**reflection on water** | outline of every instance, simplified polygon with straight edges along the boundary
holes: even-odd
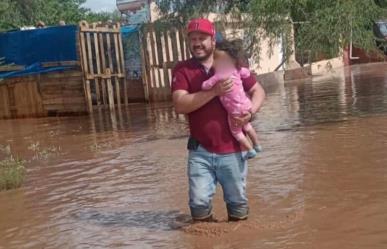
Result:
[[[175,114],[170,103],[150,105],[136,104],[111,113],[98,110],[92,116],[13,120],[0,121],[0,145],[10,144],[13,153],[27,160],[27,179],[22,189],[0,193],[0,248],[235,248],[385,248],[387,229],[387,158],[385,154],[387,147],[387,75],[386,64],[371,64],[339,70],[331,75],[310,80],[265,85],[268,98],[254,125],[259,132],[265,151],[249,164],[248,192],[251,208],[251,218],[245,223],[227,223],[225,209],[219,192],[215,197],[215,213],[220,222],[209,224],[191,224],[187,204],[186,154],[185,147],[187,124],[184,116]],[[30,146],[38,143],[39,151],[32,151]],[[35,153],[45,153],[46,157],[38,159]],[[58,153],[50,153],[49,148],[55,148]]]

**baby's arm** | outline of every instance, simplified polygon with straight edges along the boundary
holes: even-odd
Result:
[[[215,75],[211,77],[207,80],[203,82],[202,86],[202,90],[209,90],[219,81],[219,77],[216,73]]]
[[[250,70],[248,68],[242,67],[241,68],[239,71],[240,76],[242,79],[250,77]]]

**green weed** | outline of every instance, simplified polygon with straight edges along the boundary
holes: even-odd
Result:
[[[3,190],[7,190],[17,188],[21,186],[24,180],[25,176],[25,161],[22,160],[14,157],[11,154],[4,159],[0,161],[0,191]]]

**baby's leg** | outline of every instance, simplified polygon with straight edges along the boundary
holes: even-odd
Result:
[[[261,144],[260,146],[258,136],[255,130],[252,126],[251,123],[247,123],[243,128],[243,129],[247,134],[251,140],[253,144],[254,148],[257,152],[261,152],[262,151]]]
[[[228,120],[230,129],[232,134],[237,141],[241,144],[242,148],[246,148],[248,151],[247,156],[246,154],[246,159],[248,159],[252,158],[256,156],[256,154],[255,150],[252,145],[244,134],[241,127],[237,127],[232,123],[231,116],[229,116]]]
[[[251,123],[247,123],[243,128],[243,129],[247,134],[251,140],[253,144],[254,145],[255,145],[259,144],[258,140],[258,136],[255,130],[252,126]]]

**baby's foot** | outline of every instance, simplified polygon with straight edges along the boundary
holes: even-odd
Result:
[[[257,153],[255,150],[256,149],[252,149],[248,151],[247,152],[245,156],[245,160],[251,159],[255,157],[256,157]]]
[[[254,150],[258,153],[263,151],[262,146],[258,144],[259,145],[255,145],[254,148]]]

